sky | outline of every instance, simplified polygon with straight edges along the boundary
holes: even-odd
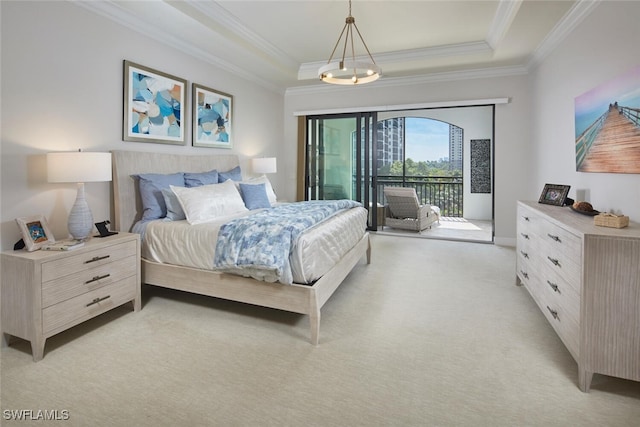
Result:
[[[408,117],[405,122],[406,150],[406,158],[410,158],[415,161],[438,160],[449,157],[449,124],[447,123],[434,120],[421,118],[412,118]]]

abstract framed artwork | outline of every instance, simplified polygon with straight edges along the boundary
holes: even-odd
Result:
[[[541,195],[539,199],[539,203],[559,206],[563,206],[570,188],[570,185],[565,185],[545,184],[544,188]]]
[[[193,104],[193,122],[192,145],[198,147],[232,148],[233,138],[232,118],[233,116],[233,96],[198,84],[194,83],[192,96]]]
[[[581,172],[640,173],[640,65],[606,82],[575,98],[575,137],[576,171]]]
[[[123,140],[135,142],[149,142],[180,145],[186,145],[185,121],[186,113],[186,80],[124,60],[124,101]]]
[[[26,248],[29,252],[37,250],[48,244],[55,242],[55,239],[43,215],[37,215],[29,217],[16,218],[16,221],[20,230]]]

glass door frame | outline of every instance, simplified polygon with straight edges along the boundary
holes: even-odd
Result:
[[[315,200],[319,198],[323,198],[323,194],[318,194],[317,182],[311,180],[311,176],[318,176],[318,181],[322,180],[324,156],[320,155],[319,144],[323,140],[324,122],[334,119],[355,119],[355,128],[352,134],[352,143],[350,150],[353,154],[354,166],[350,172],[353,180],[355,180],[355,191],[352,195],[352,199],[362,203],[365,208],[369,211],[367,228],[374,231],[378,222],[377,213],[377,156],[377,112],[361,112],[324,115],[305,116],[304,159],[304,200]]]

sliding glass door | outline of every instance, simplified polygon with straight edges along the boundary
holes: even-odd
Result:
[[[373,130],[376,119],[376,113],[355,113],[351,114],[316,116],[307,117],[306,131],[305,176],[305,200],[326,200],[349,199],[361,202],[367,208],[376,204],[371,202],[377,200],[376,174],[375,146],[376,134]],[[377,210],[370,210],[368,226],[372,229],[377,220]]]

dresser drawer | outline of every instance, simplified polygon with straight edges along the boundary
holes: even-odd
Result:
[[[126,278],[137,274],[138,264],[137,256],[130,256],[113,262],[86,269],[42,283],[42,307],[45,308],[57,303],[74,297],[95,289],[112,284]]]
[[[122,280],[85,293],[81,295],[48,307],[42,310],[43,334],[46,336],[51,336],[74,325],[121,305],[136,298],[137,286],[137,276],[132,276]]]
[[[580,294],[562,278],[551,268],[546,267],[542,269],[541,285],[546,293],[546,301],[554,306],[559,308],[577,324],[580,324]]]
[[[579,338],[580,340],[579,324],[574,320],[565,306],[561,303],[559,299],[551,295],[550,293],[545,291],[538,294],[537,302],[542,312],[574,358],[577,359],[579,354]]]
[[[578,265],[581,263],[582,249],[581,239],[567,231],[549,222],[544,222],[539,228],[539,234],[542,241],[556,252],[564,254],[565,258],[569,259],[574,263]]]
[[[75,255],[43,263],[42,266],[42,281],[46,282],[75,273],[91,268],[106,264],[128,257],[136,257],[137,253],[137,242],[132,241],[107,246],[103,246],[94,250],[85,250]]]
[[[581,272],[580,263],[576,263],[570,251],[560,245],[545,241],[541,246],[537,255],[541,261],[540,267],[548,268],[554,271],[557,276],[561,278],[575,290],[575,292],[580,293],[580,288]]]

